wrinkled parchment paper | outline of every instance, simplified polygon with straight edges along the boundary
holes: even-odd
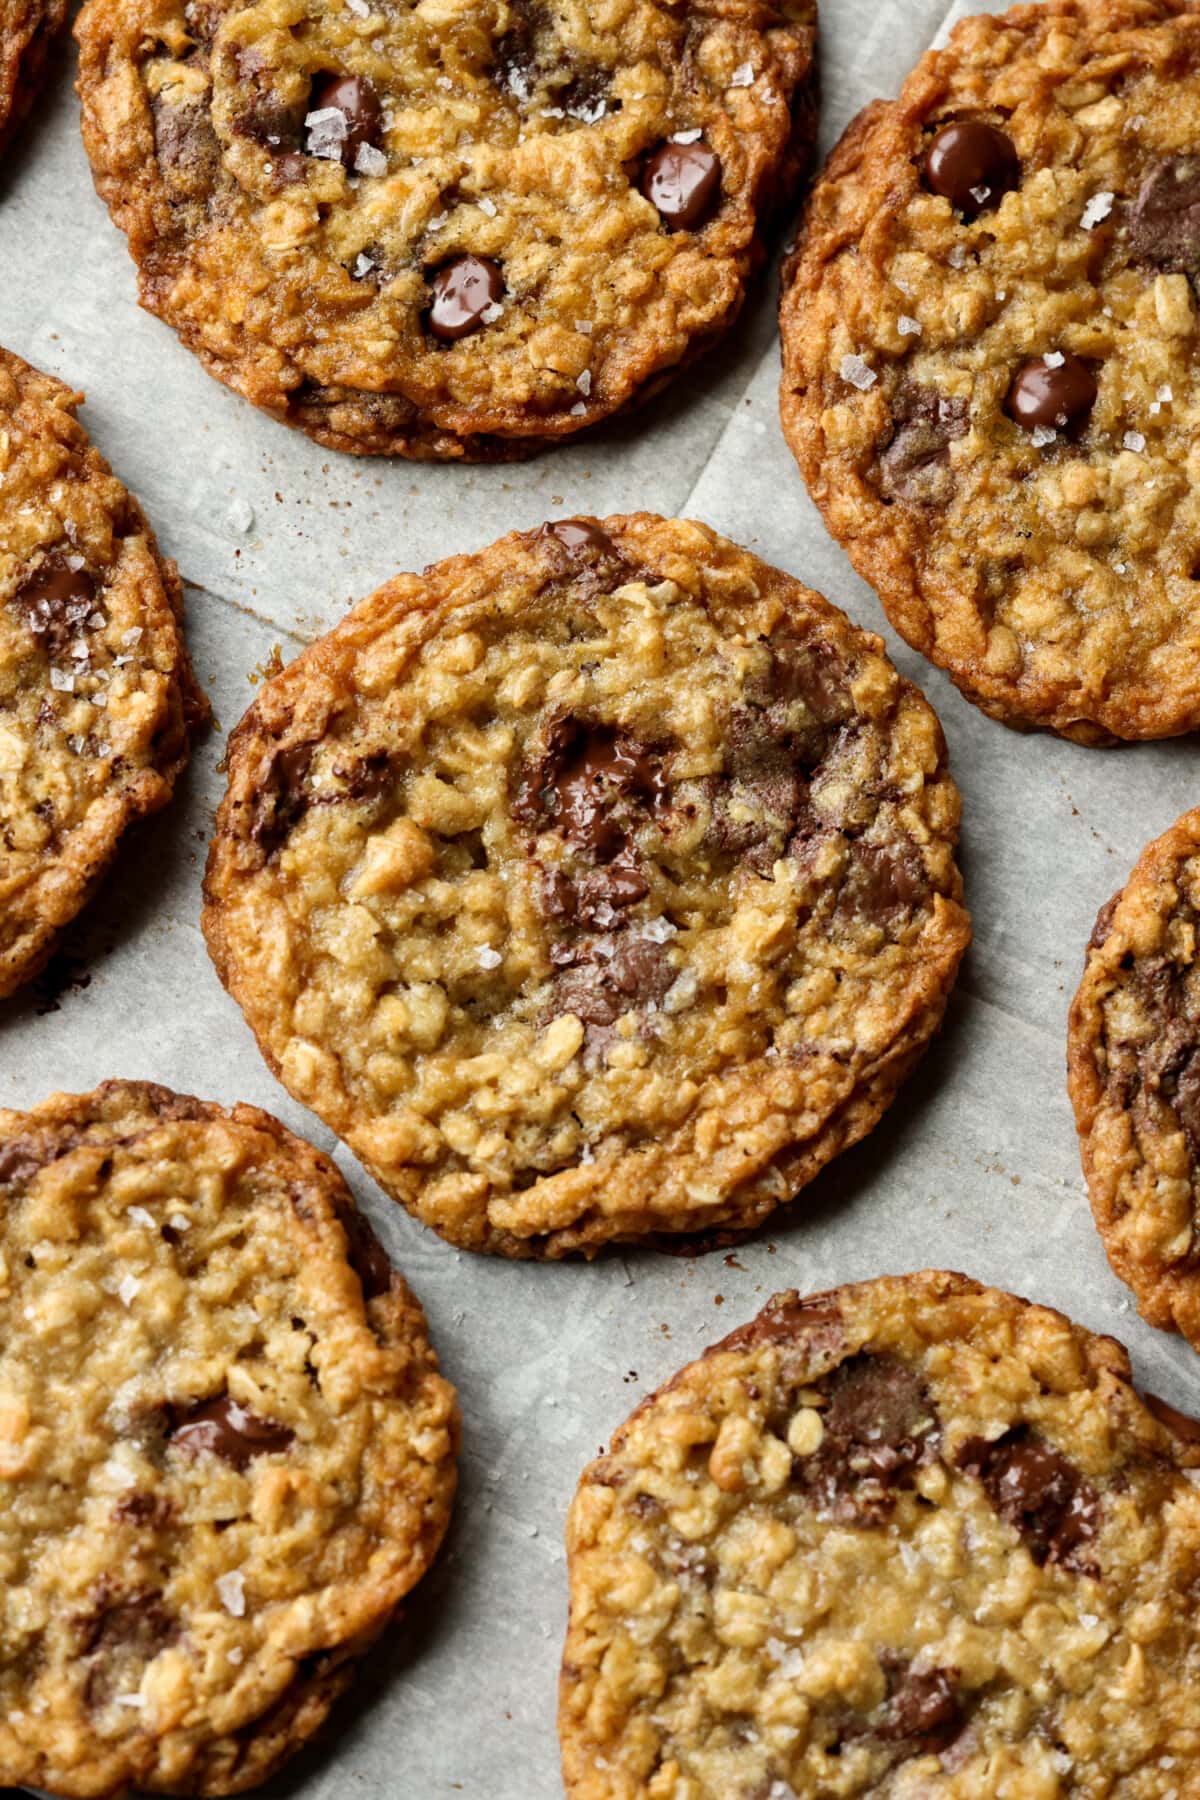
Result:
[[[46,982],[0,1007],[0,1103],[18,1107],[115,1076],[153,1079],[212,1100],[256,1102],[331,1151],[426,1306],[446,1371],[460,1388],[465,1424],[460,1506],[443,1557],[373,1657],[325,1746],[301,1754],[270,1792],[312,1800],[427,1800],[458,1793],[484,1800],[552,1800],[561,1794],[555,1731],[556,1677],[565,1617],[563,1520],[580,1469],[645,1393],[787,1285],[805,1290],[936,1264],[1056,1305],[1130,1345],[1141,1381],[1178,1405],[1200,1411],[1200,1363],[1183,1343],[1143,1326],[1105,1261],[1087,1206],[1064,1078],[1066,1013],[1096,909],[1122,882],[1142,845],[1196,800],[1200,760],[1193,742],[1100,751],[1013,733],[988,721],[898,640],[809,503],[777,423],[776,273],[760,284],[730,344],[638,417],[520,468],[443,468],[336,456],[277,425],[211,380],[164,326],[138,311],[127,249],[93,193],[77,129],[72,52],[62,51],[48,99],[0,172],[0,342],[86,391],[85,424],[147,512],[186,577],[189,639],[218,719],[171,808],[134,834],[100,897],[67,938],[67,984],[55,998]],[[458,1254],[408,1219],[272,1078],[210,967],[199,930],[200,882],[224,738],[252,698],[251,676],[278,644],[285,659],[387,577],[552,517],[643,508],[701,518],[809,582],[887,640],[901,669],[922,685],[943,719],[964,801],[963,865],[976,936],[939,1042],[872,1137],[833,1165],[757,1243],[690,1262],[635,1251],[573,1266],[518,1266]],[[822,0],[823,149],[869,98],[890,94],[947,23],[944,0]]]

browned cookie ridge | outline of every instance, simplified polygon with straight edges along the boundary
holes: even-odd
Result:
[[[815,0],[626,1],[558,8],[533,0],[435,8],[408,0],[252,0],[93,0],[79,19],[84,136],[99,191],[131,244],[142,303],[173,326],[210,372],[268,411],[339,450],[421,457],[508,457],[570,435],[645,397],[732,324],[762,253],[762,223],[794,186],[814,138]]]
[[[204,926],[215,962],[281,1080],[332,1127],[416,1216],[462,1246],[520,1256],[592,1252],[603,1242],[754,1227],[874,1124],[938,1027],[969,932],[954,855],[960,807],[936,716],[870,637],[809,589],[698,524],[638,516],[561,521],[388,583],[267,685],[229,742],[229,782],[208,864]]]
[[[183,643],[181,588],[174,564],[161,556],[139,505],[112,473],[74,415],[83,397],[0,348],[0,863],[0,997],[10,993],[33,975],[51,953],[58,934],[79,912],[111,861],[128,825],[165,805],[188,756],[189,736],[208,716]]]
[[[89,1096],[56,1096],[26,1114],[0,1110],[0,1560],[0,1783],[34,1786],[81,1800],[105,1800],[129,1789],[208,1796],[237,1792],[261,1783],[319,1728],[365,1652],[433,1559],[447,1524],[454,1491],[458,1420],[453,1391],[439,1374],[420,1307],[382,1250],[333,1164],[254,1107],[224,1109],[149,1084],[110,1082]]]
[[[1145,849],[1124,888],[1101,910],[1087,951],[1085,971],[1071,1011],[1068,1060],[1071,1092],[1094,1215],[1114,1271],[1131,1286],[1143,1315],[1154,1325],[1179,1330],[1200,1349],[1200,974],[1197,968],[1197,933],[1200,926],[1200,809],[1193,809]]]
[[[568,1800],[845,1800],[1105,1794],[1116,1800],[1183,1800],[1200,1747],[1193,1694],[1200,1639],[1192,1596],[1200,1568],[1200,1504],[1194,1422],[1135,1393],[1124,1348],[1051,1311],[953,1274],[929,1272],[857,1284],[805,1299],[788,1292],[644,1401],[582,1477],[567,1525],[570,1616],[560,1687],[560,1735]]]
[[[1200,238],[1200,12],[1187,0],[1049,0],[961,22],[944,49],[925,56],[895,102],[873,104],[850,126],[813,192],[798,250],[785,271],[783,429],[831,530],[879,594],[893,624],[990,715],[1018,727],[1047,727],[1085,743],[1165,737],[1200,727],[1200,659],[1196,639],[1198,515],[1191,469],[1200,440],[1195,361]]]
[[[5,151],[30,110],[41,86],[50,49],[67,21],[67,0],[0,0],[0,156]]]

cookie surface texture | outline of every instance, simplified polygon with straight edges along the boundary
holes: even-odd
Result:
[[[181,637],[181,588],[174,564],[162,557],[139,505],[112,473],[74,415],[83,397],[0,349],[0,760],[0,997],[13,991],[43,964],[61,930],[78,913],[107,867],[128,824],[164,806],[187,759],[189,735],[208,715]]]
[[[1200,808],[1187,813],[1144,851],[1124,888],[1101,910],[1087,954],[1085,972],[1071,1011],[1068,1061],[1071,1092],[1094,1215],[1114,1271],[1131,1286],[1143,1315],[1155,1326],[1179,1330],[1200,1348],[1200,1283],[1196,1252],[1200,1221],[1200,973],[1197,969],[1197,922],[1200,915]]]
[[[438,458],[512,456],[595,423],[644,395],[731,324],[761,253],[760,226],[794,186],[816,132],[811,77],[816,24],[815,0],[710,0],[683,8],[663,0],[588,0],[560,8],[525,0],[437,6],[352,0],[171,1],[95,0],[79,20],[84,135],[99,192],[130,241],[144,305],[167,321],[214,375],[278,417],[339,450]]]
[[[641,516],[561,521],[387,584],[268,684],[230,740],[230,781],[209,859],[205,927],[212,955],[272,1067],[415,1215],[461,1246],[518,1255],[562,1255],[613,1240],[754,1226],[874,1123],[938,1025],[969,933],[954,856],[960,805],[936,716],[867,635],[816,594],[700,525]]]
[[[421,1309],[389,1262],[332,1163],[256,1108],[222,1109],[144,1084],[109,1083],[88,1097],[58,1095],[29,1113],[0,1112],[0,1562],[0,1783],[27,1784],[71,1796],[107,1796],[125,1787],[177,1794],[233,1793],[262,1781],[320,1726],[355,1664],[434,1556],[452,1504],[458,1423],[453,1391],[439,1375]]]
[[[1053,1312],[952,1274],[927,1273],[860,1284],[804,1300],[787,1293],[649,1398],[584,1474],[567,1523],[571,1613],[560,1688],[560,1729],[568,1800],[800,1800],[1108,1794],[1118,1800],[1166,1800],[1188,1794],[1199,1743],[1193,1693],[1200,1636],[1188,1591],[1200,1564],[1200,1495],[1189,1478],[1198,1446],[1177,1434],[1191,1423],[1135,1393],[1124,1349]]]
[[[894,626],[990,715],[1017,727],[1046,727],[1083,742],[1160,738],[1200,726],[1200,643],[1197,639],[1197,498],[1188,470],[1200,450],[1200,392],[1194,379],[1200,239],[1200,12],[1177,0],[1050,0],[966,21],[916,68],[896,102],[871,105],[848,130],[814,191],[800,245],[787,270],[781,320],[786,354],[781,396],[784,430],[826,523],[879,594]]]
[[[30,110],[43,81],[50,48],[66,22],[67,10],[66,0],[0,0],[0,156],[4,152]]]

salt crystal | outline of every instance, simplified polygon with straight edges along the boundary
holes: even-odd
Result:
[[[370,10],[367,0],[346,0],[347,7],[357,16],[361,18],[369,18]]]
[[[131,1274],[126,1274],[121,1279],[116,1290],[118,1296],[124,1306],[128,1308],[140,1290],[142,1284],[140,1280]]]
[[[354,165],[356,172],[367,176],[376,177],[387,174],[388,165],[385,153],[372,145],[363,143],[356,152]]]
[[[427,228],[430,232],[438,230],[445,225],[449,216],[447,213],[441,213],[430,219]]]
[[[146,1704],[144,1696],[139,1693],[118,1694],[114,1698],[116,1704],[136,1709],[142,1709]]]
[[[1120,575],[1124,576],[1128,570],[1128,564],[1121,562],[1114,565],[1114,571]]]
[[[753,66],[747,61],[736,68],[730,78],[728,86],[736,88],[750,87],[755,79]]]
[[[543,108],[542,117],[563,119],[566,115],[563,109],[558,107]]]
[[[1129,431],[1124,434],[1122,442],[1125,449],[1138,454],[1144,452],[1146,445],[1146,439],[1142,433],[1135,431]]]
[[[1057,437],[1057,432],[1051,427],[1039,425],[1035,427],[1031,434],[1032,445],[1037,448],[1042,448],[1054,442]]]
[[[90,628],[97,629],[101,627],[107,622],[104,613],[100,611],[95,611],[88,618],[87,623]]]
[[[70,654],[73,659],[79,661],[87,661],[90,655],[89,645],[82,639],[74,641],[70,648]]]
[[[307,134],[305,149],[309,154],[336,161],[341,159],[342,148],[349,129],[347,117],[339,108],[331,107],[317,110],[306,115],[304,122]]]
[[[967,257],[967,247],[961,243],[956,243],[949,251],[947,259],[951,267],[960,271],[965,265]]]
[[[702,129],[697,127],[674,133],[670,141],[677,144],[686,145],[698,141],[702,135]]]
[[[499,952],[488,946],[481,946],[477,952],[477,961],[480,968],[487,970],[495,969],[502,963],[502,957]]]
[[[85,566],[85,558],[78,553],[73,553],[65,559],[69,568],[77,572]]]
[[[643,927],[642,936],[646,939],[660,944],[667,941],[676,934],[678,928],[669,920],[663,916],[650,921]]]
[[[482,323],[490,325],[501,317],[504,310],[503,305],[497,302],[493,302],[483,310],[480,316]]]
[[[156,1222],[147,1209],[137,1205],[127,1208],[127,1217],[145,1228],[154,1229]]]
[[[360,252],[357,256],[351,272],[354,279],[361,280],[374,271],[376,266],[371,256],[364,252]]]
[[[218,1595],[226,1611],[234,1617],[243,1617],[246,1610],[244,1590],[244,1574],[240,1571],[233,1571],[217,1577],[215,1584]]]
[[[56,691],[69,693],[74,691],[74,676],[56,667],[52,667],[50,671],[50,686]]]
[[[1159,402],[1164,403],[1170,403],[1173,399],[1173,388],[1168,384],[1163,384],[1157,391],[1156,397]]]
[[[177,1231],[188,1231],[191,1227],[191,1221],[184,1215],[180,1213],[174,1213],[169,1217],[168,1222],[171,1228]]]
[[[585,414],[587,410],[586,405],[581,401],[574,404],[570,409],[571,416],[581,416]]]
[[[480,210],[487,216],[493,218],[497,216],[497,208],[495,203],[490,197],[484,196],[477,201]]]
[[[101,1473],[115,1486],[126,1489],[137,1485],[138,1478],[134,1471],[121,1461],[112,1458],[104,1463]]]
[[[67,738],[68,747],[73,754],[78,755],[82,753],[85,745],[85,740],[82,736],[72,735]]]
[[[239,1666],[243,1663],[245,1653],[241,1646],[234,1646],[227,1651],[227,1660],[235,1666]]]
[[[839,373],[842,379],[860,391],[869,391],[875,384],[878,378],[861,356],[854,354],[848,354],[842,358],[839,367]]]
[[[569,116],[581,122],[589,124],[595,123],[605,116],[607,109],[607,101],[600,99],[592,104],[581,104],[567,108]]]
[[[1096,193],[1087,203],[1081,218],[1081,227],[1088,232],[1109,216],[1113,209],[1114,195],[1111,191]]]
[[[577,390],[586,396],[590,394],[592,383],[592,375],[590,370],[585,369],[577,378],[576,383]]]
[[[1057,352],[1049,352],[1043,358],[1044,367],[1051,369],[1057,369],[1063,367],[1065,363],[1065,357],[1063,353]]]
[[[594,323],[590,320],[581,320],[576,323],[575,329],[581,334],[590,337],[594,330]]]
[[[140,642],[143,634],[143,627],[133,627],[125,631],[122,635],[121,640],[122,644],[131,646],[136,645]]]
[[[972,198],[982,207],[990,197],[992,189],[985,185],[980,185],[969,190]]]
[[[919,336],[923,333],[919,321],[907,315],[901,315],[898,320],[898,329],[901,336]]]

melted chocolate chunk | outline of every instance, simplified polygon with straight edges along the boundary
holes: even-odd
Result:
[[[1045,358],[1039,357],[1026,362],[1016,376],[1005,403],[1010,417],[1025,430],[1031,432],[1039,428],[1068,432],[1082,427],[1090,414],[1098,394],[1097,382],[1087,363],[1071,353],[1061,353],[1062,363],[1051,367]]]
[[[1132,210],[1129,229],[1131,250],[1136,261],[1168,272],[1200,274],[1200,155],[1181,155],[1153,163],[1144,176]]]
[[[676,973],[662,944],[624,934],[595,939],[570,951],[571,965],[556,978],[549,1016],[575,1015],[586,1025],[602,1027],[614,1024],[624,1013],[657,1005],[672,986]]]
[[[851,917],[893,931],[929,898],[929,885],[919,851],[910,843],[877,845],[858,841],[853,845],[851,865],[838,899],[838,910],[845,917]]]
[[[305,116],[310,120],[313,114],[332,110],[340,114],[344,122],[344,130],[338,145],[338,154],[344,167],[354,170],[359,150],[366,146],[377,148],[382,124],[382,111],[376,91],[370,80],[364,77],[331,74],[316,79]],[[304,149],[310,155],[327,154],[325,147],[329,134],[321,126],[306,126]]]
[[[432,300],[427,316],[430,333],[439,341],[448,342],[456,341],[476,331],[485,321],[484,315],[503,300],[505,290],[503,276],[497,263],[491,259],[468,254],[459,257],[438,271],[432,281]]]
[[[1123,890],[1119,890],[1099,909],[1088,944],[1088,951],[1101,947],[1109,935],[1115,913],[1123,894]]]
[[[273,69],[257,47],[247,47],[234,52],[240,84],[247,97],[247,104],[233,120],[232,127],[235,134],[257,143],[273,157],[282,152],[299,156],[305,114],[309,109],[303,98],[286,103],[272,85]]]
[[[962,1728],[962,1713],[957,1694],[957,1671],[941,1669],[917,1672],[908,1667],[894,1679],[882,1722],[876,1728],[876,1734],[885,1741],[903,1744],[908,1755],[938,1751],[952,1742]]]
[[[63,556],[57,553],[46,557],[22,583],[7,602],[53,661],[62,657],[84,630],[94,607],[97,588],[96,579],[85,570],[72,568]]]
[[[0,1186],[11,1185],[24,1185],[32,1178],[48,1159],[40,1153],[28,1139],[16,1138],[0,1146]]]
[[[594,549],[607,553],[616,554],[616,547],[611,539],[594,519],[583,517],[575,517],[544,523],[539,534],[542,538],[551,537],[571,552]]]
[[[171,222],[183,231],[201,218],[215,189],[220,168],[221,147],[212,125],[208,107],[202,103],[175,107],[159,96],[152,105],[156,159],[162,172],[172,207],[182,209],[181,216]]]
[[[611,728],[567,717],[555,720],[545,734],[545,747],[529,766],[513,805],[514,816],[524,823],[559,831],[574,848],[599,862],[612,862],[628,845],[627,831],[649,807],[662,805],[668,790],[658,751]]]
[[[546,917],[609,930],[619,923],[619,913],[646,896],[650,886],[643,873],[629,860],[624,859],[591,871],[575,882],[560,870],[543,871],[539,885],[541,908]]]
[[[1149,1393],[1143,1393],[1142,1398],[1144,1405],[1169,1431],[1189,1444],[1200,1442],[1200,1421],[1183,1413],[1157,1396]]]
[[[113,1520],[119,1523],[127,1523],[137,1527],[161,1527],[170,1521],[174,1507],[169,1499],[143,1490],[135,1490],[122,1496],[113,1509]]]
[[[260,1418],[228,1395],[193,1406],[171,1433],[169,1441],[177,1449],[193,1457],[207,1451],[239,1470],[244,1470],[253,1459],[261,1455],[286,1450],[294,1440],[294,1433],[281,1423]]]
[[[390,1292],[393,1276],[393,1269],[387,1254],[365,1215],[352,1205],[343,1203],[336,1206],[337,1215],[347,1238],[347,1259],[359,1279],[365,1302]]]
[[[148,1661],[178,1636],[178,1621],[166,1610],[161,1589],[142,1588],[116,1600],[108,1600],[108,1585],[104,1582],[95,1610],[71,1620],[82,1656],[125,1650],[141,1660]]]
[[[310,803],[306,785],[316,748],[309,743],[276,748],[270,753],[258,782],[253,802],[249,836],[265,858],[270,859],[281,849],[292,831],[307,811]]]
[[[1021,169],[1015,146],[1005,132],[981,120],[957,120],[941,128],[931,142],[925,166],[925,182],[933,193],[947,198],[968,221],[998,205],[1005,194],[1020,187]]]
[[[725,772],[704,782],[713,812],[705,840],[709,847],[766,875],[781,857],[807,810],[808,781],[795,749],[771,734],[770,722],[764,713],[737,708],[729,721]]]
[[[885,496],[925,505],[946,505],[953,495],[954,481],[950,465],[949,444],[968,433],[970,412],[966,398],[941,396],[936,389],[902,380],[893,401],[893,432],[879,459],[879,488]]]
[[[827,1380],[828,1403],[821,1417],[825,1434],[816,1453],[795,1460],[792,1481],[810,1492],[819,1511],[838,1521],[870,1526],[884,1523],[894,1508],[896,1490],[909,1485],[912,1471],[930,1456],[936,1441],[936,1414],[917,1373],[892,1355],[862,1352],[841,1363]]]
[[[395,762],[390,752],[379,750],[346,765],[334,764],[333,774],[343,785],[339,798],[353,802],[373,803],[385,797],[394,790],[396,779]]]
[[[1096,1489],[1065,1456],[1027,1427],[1020,1425],[992,1442],[978,1437],[967,1440],[958,1451],[957,1464],[980,1479],[997,1514],[1020,1533],[1037,1565],[1059,1564],[1078,1573],[1094,1575],[1098,1572],[1093,1552],[1087,1549],[1099,1527],[1102,1506]]]
[[[663,223],[674,230],[695,230],[707,221],[720,198],[721,164],[718,155],[703,141],[686,144],[668,141],[659,146],[649,159],[642,175],[641,191],[657,210]]]

